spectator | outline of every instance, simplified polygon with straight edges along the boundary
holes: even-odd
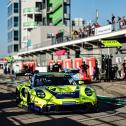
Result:
[[[87,25],[88,29],[88,36],[91,36],[92,28],[91,29],[91,24],[89,23],[88,27]]]
[[[121,17],[118,16],[117,24],[118,22],[119,24],[119,29],[121,29]]]
[[[111,74],[112,72],[111,76],[111,80],[117,79],[117,73],[118,69],[117,65],[116,65],[112,66]]]
[[[121,19],[122,18],[118,16],[117,19],[118,17],[118,21],[117,21],[118,23]]]
[[[112,18],[111,21],[113,25],[115,22],[115,17],[112,13]]]
[[[107,20],[108,24],[112,24],[113,23],[109,20]]]
[[[86,28],[85,26],[83,29],[84,38],[85,37],[89,36],[88,35]]]
[[[122,63],[121,66],[121,75],[120,79],[124,79],[125,77],[124,68]]]
[[[7,74],[7,66],[5,66],[4,70],[4,74]]]
[[[126,60],[124,60],[123,65],[122,63],[124,70],[124,74],[125,74],[124,78],[126,81]]]
[[[99,80],[99,70],[97,66],[95,66],[93,72],[93,80],[97,80],[95,81]]]
[[[121,75],[122,65],[120,61],[118,64],[118,70],[119,78],[121,78]]]
[[[114,67],[112,65],[111,72],[110,80],[114,80],[115,76],[115,74]]]
[[[114,67],[115,74],[115,78],[113,78],[117,80],[117,74],[118,70],[118,66],[117,63]]]
[[[113,27],[113,31],[115,31],[115,17],[112,13],[111,23],[112,22]]]
[[[104,69],[99,69],[99,79],[100,81],[103,80],[105,81],[106,79],[106,70]]]
[[[122,17],[118,19],[119,27],[121,29],[123,29],[125,24],[125,23],[124,19],[125,21],[124,17]]]
[[[98,62],[96,60],[96,64],[93,71],[93,79],[97,81],[98,79],[99,81],[99,73]]]
[[[101,25],[97,22],[96,24],[95,22],[95,28],[99,28],[100,26]]]
[[[126,22],[125,16],[123,16],[122,19],[122,29],[125,28]]]
[[[78,32],[79,31],[75,30],[72,32],[72,37],[73,39],[77,39],[78,37]]]
[[[53,68],[53,72],[59,72],[61,70],[61,66],[59,65],[57,61],[55,63],[54,61]]]
[[[10,74],[10,67],[8,67],[8,74]]]
[[[48,72],[53,72],[53,64],[49,64],[51,65],[48,65]]]
[[[95,23],[93,23],[91,27],[91,35],[94,35],[95,33]]]
[[[82,71],[82,72],[86,72],[87,75],[87,70],[89,67],[90,66],[86,64],[85,61],[83,61],[81,66],[80,67]]]
[[[81,28],[79,28],[79,32],[78,35],[79,33],[79,38],[82,38],[83,36],[83,32]]]
[[[126,27],[126,20],[124,15],[124,24]]]
[[[14,76],[15,72],[14,74],[14,69],[12,69],[12,73]]]

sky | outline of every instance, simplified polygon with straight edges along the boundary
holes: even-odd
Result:
[[[106,25],[107,23],[106,21],[107,19],[111,20],[112,13],[113,14],[116,16],[126,16],[126,0],[71,0],[71,13],[72,19],[77,18],[82,18],[88,22],[89,22],[95,19],[96,14],[96,10],[98,10],[99,14],[99,17],[98,22],[102,25]],[[0,0],[0,33],[0,57],[6,56],[7,54],[7,0]]]
[[[7,0],[0,0],[0,57],[6,56],[7,54]]]

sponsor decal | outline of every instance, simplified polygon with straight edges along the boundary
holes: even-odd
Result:
[[[59,56],[64,55],[66,54],[66,50],[57,50],[59,51],[55,51],[55,54]]]
[[[58,99],[63,98],[79,98],[79,90],[77,90],[74,92],[55,92],[51,90],[47,89],[46,90],[48,91],[57,98],[60,98]]]
[[[116,40],[102,40],[101,43],[106,47],[119,47],[123,45],[118,41]]]

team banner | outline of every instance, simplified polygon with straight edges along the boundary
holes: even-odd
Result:
[[[95,35],[100,35],[112,32],[112,25],[107,25],[105,26],[99,27],[95,29]]]
[[[122,45],[119,41],[115,40],[101,40],[101,43],[106,47],[121,47]]]

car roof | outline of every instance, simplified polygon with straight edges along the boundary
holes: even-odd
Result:
[[[67,74],[56,72],[42,72],[38,73],[38,76],[42,76],[53,77],[51,76],[56,77],[63,77]]]

